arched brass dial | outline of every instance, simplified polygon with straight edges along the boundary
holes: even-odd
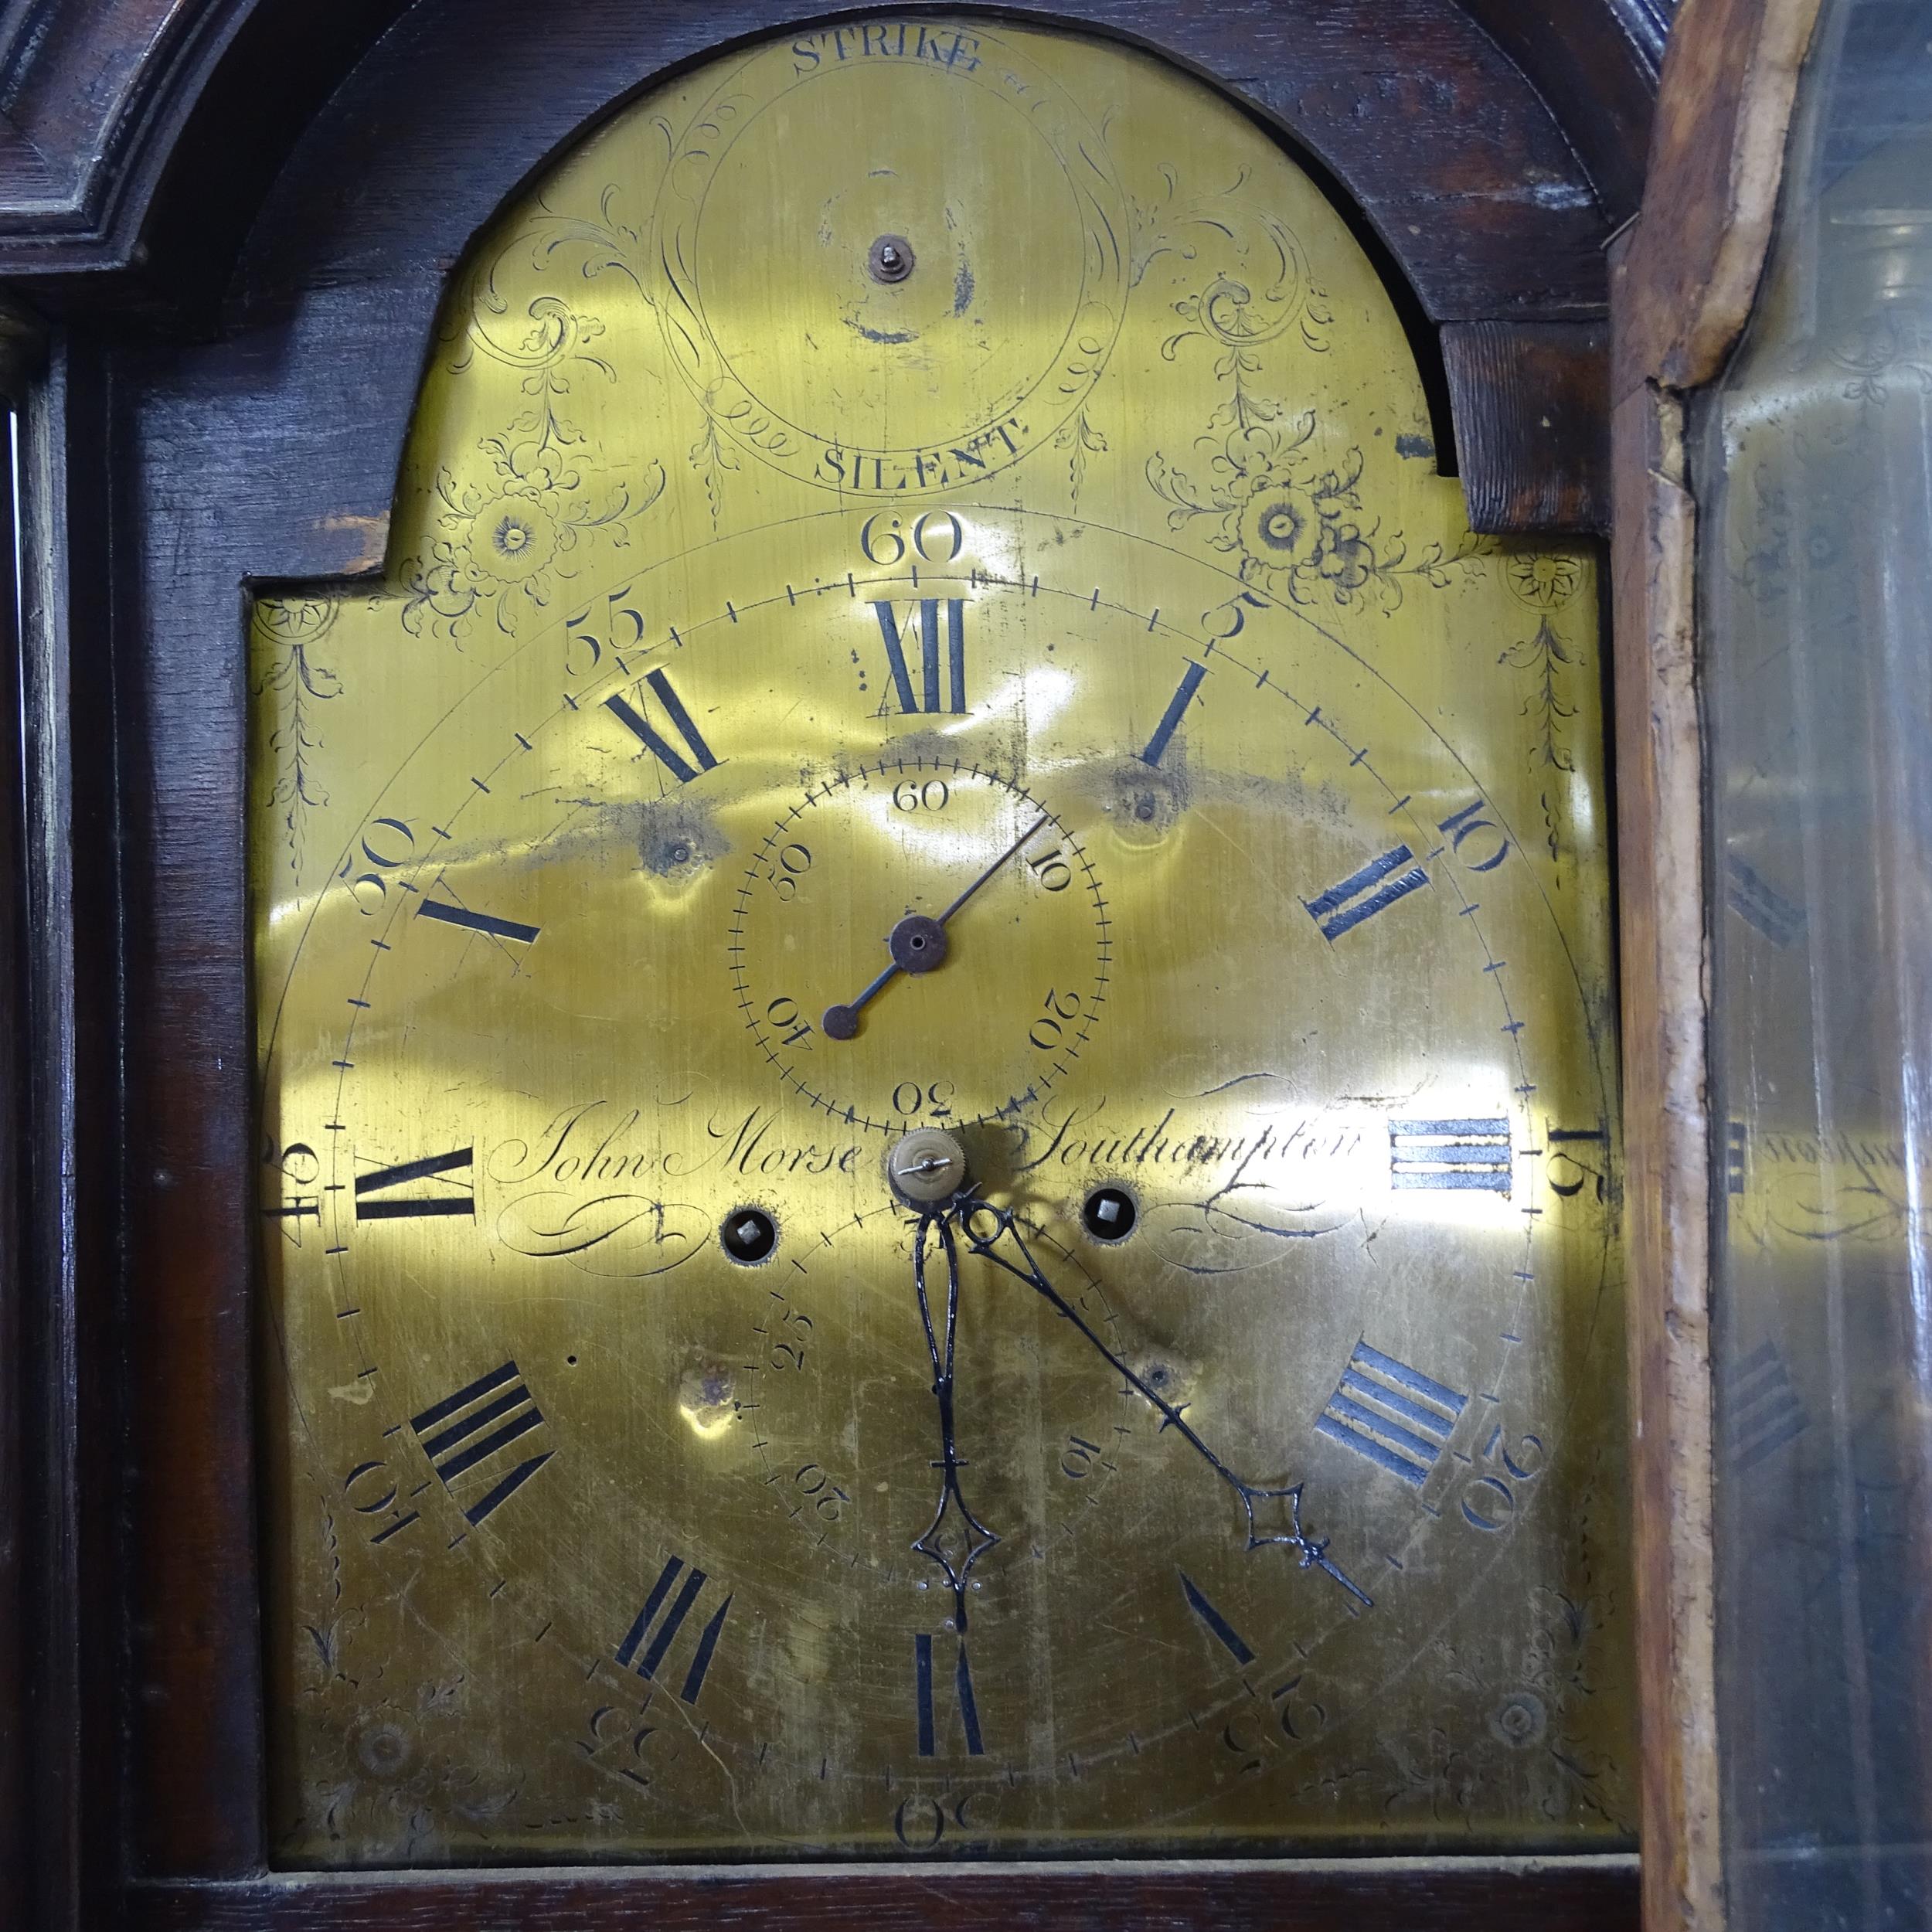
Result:
[[[1621,1842],[1628,1827],[1607,892],[1591,560],[1478,539],[1433,458],[1421,384],[1389,299],[1335,211],[1250,121],[1142,54],[1053,33],[927,16],[824,27],[726,56],[628,109],[568,157],[480,243],[430,366],[381,584],[264,600],[254,614],[255,798],[277,1843],[298,1863],[864,1852],[888,1855]]]

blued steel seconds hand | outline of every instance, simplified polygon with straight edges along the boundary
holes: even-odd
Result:
[[[859,1011],[901,971],[916,975],[931,971],[944,963],[948,949],[945,930],[947,922],[1050,820],[1050,815],[1043,814],[993,860],[935,919],[924,914],[909,913],[896,924],[886,938],[892,962],[849,1003],[828,1007],[821,1017],[821,1029],[828,1039],[849,1040],[859,1032]]]

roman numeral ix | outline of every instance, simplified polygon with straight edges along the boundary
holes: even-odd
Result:
[[[357,1177],[354,1183],[355,1218],[358,1221],[475,1215],[474,1192],[416,1194],[392,1199],[376,1199],[396,1189],[460,1170],[466,1172],[472,1168],[473,1148],[466,1148],[376,1169]]]

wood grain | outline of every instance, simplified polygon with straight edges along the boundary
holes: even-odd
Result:
[[[1685,391],[1713,380],[1743,328],[1757,288],[1772,226],[1797,77],[1818,14],[1820,0],[1684,0],[1663,65],[1643,216],[1631,238],[1620,304],[1616,397],[1620,401],[1644,380]]]
[[[125,1932],[334,1932],[376,1925],[389,1932],[723,1932],[743,1926],[807,1932],[862,1924],[877,1932],[1332,1932],[1339,1919],[1361,1932],[1637,1932],[1635,1859],[1608,1857],[1575,1860],[1420,1859],[1164,1865],[1121,1862],[1098,1866],[827,1867],[598,1871],[568,1876],[532,1873],[286,1878],[225,1886],[141,1886],[131,1896]]]
[[[1610,522],[1608,326],[1598,322],[1513,323],[1486,321],[1444,325],[1441,342],[1457,440],[1458,461],[1472,529],[1486,533],[1607,533]]]
[[[1628,1247],[1631,1283],[1629,1348],[1634,1409],[1632,1454],[1643,1755],[1645,1923],[1651,1931],[1718,1932],[1721,1896],[1716,1811],[1712,1527],[1712,1396],[1708,1309],[1709,1142],[1706,1047],[1709,976],[1704,910],[1702,757],[1694,663],[1694,507],[1684,485],[1681,407],[1674,400],[1648,389],[1626,399],[1615,413],[1617,498],[1613,543]]]
[[[1687,392],[1716,379],[1747,320],[1771,233],[1798,70],[1818,15],[1818,0],[1685,0],[1664,65],[1644,213],[1612,252],[1614,668],[1619,805],[1631,1373],[1636,1404],[1633,1469],[1644,1768],[1645,1914],[1649,1932],[1722,1932],[1724,1918],[1713,1643],[1713,1432],[1709,1330],[1710,1119],[1709,1116],[1705,777],[1698,691],[1695,586],[1696,513],[1683,458]]]

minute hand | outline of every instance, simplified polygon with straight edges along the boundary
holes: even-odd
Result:
[[[1174,1429],[1240,1497],[1247,1521],[1247,1548],[1251,1551],[1270,1546],[1285,1546],[1296,1551],[1301,1566],[1319,1568],[1368,1608],[1373,1602],[1327,1555],[1327,1540],[1307,1535],[1301,1523],[1301,1482],[1273,1486],[1251,1482],[1229,1466],[1184,1417],[1182,1409],[1164,1397],[1116,1353],[1039,1267],[1012,1212],[981,1200],[970,1202],[960,1213],[960,1226],[970,1252],[985,1258],[1032,1287],[1071,1323],[1133,1389],[1162,1414],[1162,1429]],[[1274,1532],[1257,1519],[1257,1508],[1272,1504],[1287,1505],[1288,1528]],[[996,1250],[1002,1236],[1010,1236],[1026,1264],[1020,1267]],[[983,1236],[975,1230],[974,1222],[982,1214],[993,1219],[993,1232]]]

